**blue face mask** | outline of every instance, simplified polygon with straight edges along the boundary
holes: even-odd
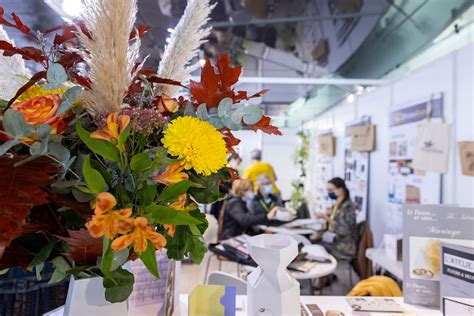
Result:
[[[254,192],[252,191],[250,191],[245,194],[245,199],[248,201],[253,201],[253,200],[255,196]]]
[[[267,194],[271,194],[273,191],[273,186],[272,184],[268,184],[264,186],[263,191]]]
[[[329,192],[328,195],[329,198],[333,200],[336,200],[337,199],[337,195],[333,192]]]

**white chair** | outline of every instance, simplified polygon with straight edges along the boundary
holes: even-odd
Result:
[[[246,281],[235,276],[231,274],[219,271],[215,271],[210,274],[208,280],[207,279],[207,284],[212,285],[235,286],[236,288],[236,294],[239,295],[246,295],[247,293],[247,285]]]

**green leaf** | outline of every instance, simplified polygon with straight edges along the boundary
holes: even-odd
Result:
[[[255,124],[260,121],[263,115],[263,110],[257,105],[249,105],[244,108],[243,113],[243,119],[244,123],[250,125]]]
[[[37,281],[41,281],[42,280],[41,271],[43,270],[44,266],[44,262],[42,262],[38,264],[33,268],[35,268],[35,272]]]
[[[139,257],[143,262],[145,266],[152,275],[159,279],[160,277],[157,264],[156,257],[155,248],[153,244],[154,243],[148,242],[147,244],[147,248],[143,253],[139,253],[138,255]]]
[[[207,121],[209,120],[209,115],[207,109],[206,104],[202,103],[204,104],[200,104],[196,110],[196,116],[202,120]]]
[[[226,117],[230,117],[232,113],[231,110],[233,104],[233,100],[231,98],[227,97],[226,97],[219,102],[218,109],[218,116],[222,118],[228,116]]]
[[[124,249],[118,252],[113,253],[113,258],[110,269],[112,271],[114,271],[120,267],[128,260],[129,254],[129,249],[127,248]]]
[[[103,240],[103,245],[102,256],[100,262],[100,268],[103,273],[105,277],[112,278],[110,277],[111,273],[111,269],[114,255],[111,248],[111,244],[110,240],[106,237],[104,235]]]
[[[1,145],[0,146],[0,156],[4,155],[9,149],[21,143],[21,141],[14,139],[13,139],[6,142]]]
[[[234,131],[236,131],[242,129],[242,124],[240,123],[235,123],[232,119],[230,115],[228,116],[223,116],[221,119],[222,123],[228,128]]]
[[[9,109],[4,113],[2,122],[5,132],[11,136],[17,138],[15,139],[20,139],[24,137],[29,136],[33,134],[33,127],[27,124],[24,117],[22,113],[11,109]]]
[[[80,86],[75,86],[69,89],[63,94],[61,102],[55,115],[59,115],[69,110],[72,105],[76,99],[81,95],[82,89]]]
[[[202,262],[204,256],[207,251],[206,246],[200,241],[198,237],[193,236],[188,226],[177,226],[175,234],[173,238],[169,238],[166,246],[167,254],[170,259],[181,260],[185,257],[189,255],[194,263],[198,264]]]
[[[83,129],[78,120],[75,126],[80,138],[89,149],[95,153],[111,161],[115,162],[120,163],[121,159],[120,158],[120,153],[117,147],[113,144],[107,141],[99,139],[95,139],[90,137],[90,133]]]
[[[53,265],[54,263],[55,269],[48,283],[48,284],[52,284],[57,283],[63,280],[68,276],[67,272],[70,268],[69,264],[65,258],[61,256],[57,256],[52,261]]]
[[[136,192],[138,193],[140,206],[144,207],[149,205],[155,200],[157,193],[157,189],[156,185],[150,185],[146,183],[143,183],[142,188]]]
[[[36,127],[35,135],[39,138],[44,141],[45,139],[47,142],[47,138],[50,134],[52,130],[52,129],[49,125],[45,124],[41,124],[37,129]]]
[[[68,77],[66,72],[63,66],[57,63],[54,63],[49,65],[49,67],[47,71],[47,79],[49,83],[54,85],[57,84],[61,84],[67,81]]]
[[[9,101],[8,100],[0,99],[0,111],[3,111],[7,106]]]
[[[141,172],[150,166],[150,154],[148,151],[144,151],[133,156],[130,163],[130,168],[135,172],[139,173]]]
[[[193,103],[189,101],[186,104],[184,112],[184,116],[190,116],[194,117],[196,116],[196,112],[195,112]]]
[[[119,136],[118,141],[119,146],[124,145],[127,140],[130,134],[131,128],[131,124],[128,124],[124,130],[122,131],[121,132]]]
[[[105,286],[105,297],[108,302],[114,303],[123,302],[129,297],[133,290],[134,278],[133,274],[126,270],[120,268],[110,273],[112,278],[104,278],[103,283],[104,288]]]
[[[179,211],[169,207],[161,205],[150,205],[144,208],[145,212],[150,213],[157,222],[161,224],[172,224],[181,225],[200,224],[201,222],[185,212]]]
[[[52,274],[50,279],[48,282],[48,284],[53,284],[58,283],[65,279],[67,276],[67,274],[61,272],[57,269],[55,269]]]
[[[199,229],[200,234],[196,234],[198,235],[202,235],[205,232],[208,227],[208,222],[205,214],[198,209],[197,209],[189,212],[189,214],[200,221],[201,223],[195,226]]]
[[[93,194],[81,191],[78,186],[72,188],[71,192],[76,200],[79,202],[88,202],[94,199],[95,197]]]
[[[233,111],[230,117],[232,122],[235,124],[241,124],[244,113],[244,107],[240,107]]]
[[[209,123],[215,127],[216,129],[220,129],[224,128],[224,125],[219,117],[211,116],[209,119]]]
[[[45,262],[49,257],[57,241],[58,240],[51,240],[46,246],[42,248],[38,254],[33,258],[29,265],[29,270],[33,270],[33,267],[37,266],[40,264]]]
[[[82,169],[85,180],[86,181],[89,188],[93,193],[98,194],[102,192],[108,191],[108,187],[105,181],[100,172],[92,168],[90,158],[88,155],[84,161]]]
[[[171,202],[176,201],[180,194],[186,193],[187,191],[193,184],[192,182],[187,180],[184,180],[165,188],[163,191],[160,195],[160,200],[164,202]]]

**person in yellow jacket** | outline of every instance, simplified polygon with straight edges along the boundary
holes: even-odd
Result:
[[[252,164],[245,169],[244,173],[243,178],[251,180],[254,185],[256,191],[258,186],[257,183],[257,178],[262,175],[266,175],[271,179],[272,185],[272,194],[278,197],[280,196],[280,192],[278,188],[275,183],[277,179],[275,172],[272,166],[267,162],[262,162],[262,151],[256,149],[251,152]]]

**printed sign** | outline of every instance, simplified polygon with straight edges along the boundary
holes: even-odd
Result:
[[[376,132],[375,125],[369,124],[369,125],[353,127],[351,130],[351,149],[354,151],[365,152],[369,152],[375,150]]]
[[[442,259],[442,270],[440,280],[440,293],[441,297],[474,298],[474,248],[470,248],[443,243],[441,247]]]
[[[442,258],[441,245],[445,243],[467,247],[474,247],[474,208],[461,208],[452,206],[432,205],[406,205],[404,209],[403,226],[403,259],[404,271],[403,280],[404,302],[435,307],[440,307],[440,279],[442,275]]]
[[[461,162],[462,172],[465,175],[470,176],[474,176],[474,141],[469,141],[464,142],[460,142],[459,145],[459,150]]]

